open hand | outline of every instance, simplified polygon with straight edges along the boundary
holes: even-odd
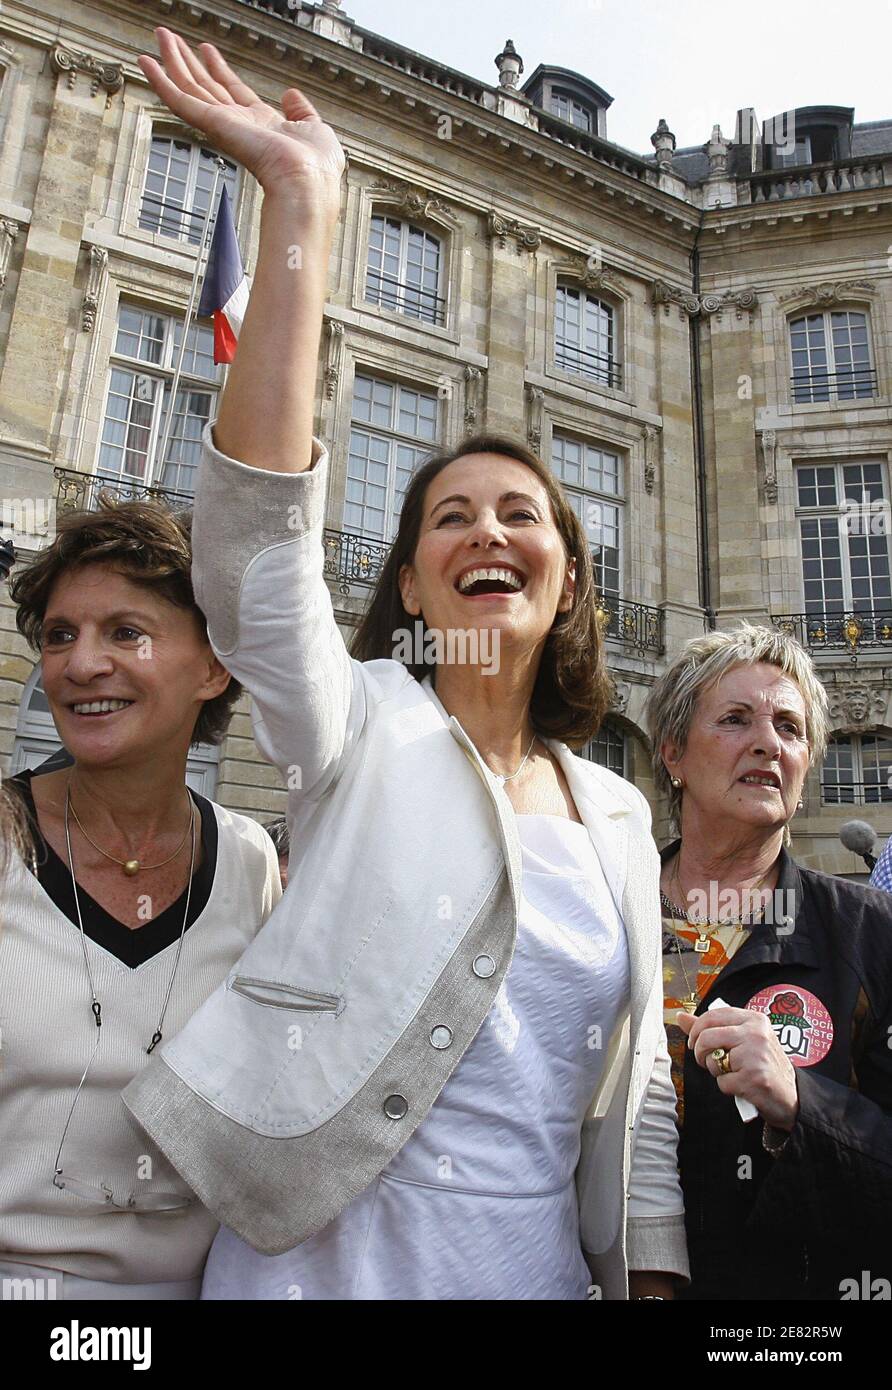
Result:
[[[316,207],[324,200],[332,210],[339,206],[340,183],[345,163],[343,151],[332,129],[323,122],[313,106],[296,87],[286,90],[282,97],[282,114],[262,101],[232,70],[212,43],[199,44],[200,59],[180,36],[165,28],[155,29],[162,62],[149,55],[140,55],[138,62],[153,89],[175,115],[207,134],[216,149],[244,166],[256,177],[266,192],[307,189]]]
[[[709,1071],[724,1094],[748,1099],[772,1128],[791,1131],[798,1112],[798,1093],[794,1068],[781,1047],[766,1015],[755,1010],[717,1007],[697,1017],[680,1011],[676,1020],[684,1033],[699,1065]],[[721,1075],[718,1062],[710,1055],[717,1048],[727,1049],[731,1071]]]

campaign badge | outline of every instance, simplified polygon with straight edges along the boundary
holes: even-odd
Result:
[[[794,1066],[805,1067],[817,1064],[827,1055],[832,1044],[834,1032],[832,1018],[823,1004],[815,995],[799,986],[780,984],[760,991],[750,999],[746,1007],[766,1014],[784,1052]]]

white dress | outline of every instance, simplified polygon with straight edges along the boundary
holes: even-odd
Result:
[[[324,1229],[295,1248],[276,1257],[258,1254],[226,1227],[220,1230],[206,1264],[203,1299],[448,1300],[455,1299],[585,1299],[591,1278],[580,1248],[574,1172],[579,1157],[581,1121],[600,1080],[606,1046],[629,997],[629,963],[625,931],[586,827],[555,815],[520,816],[516,817],[523,855],[522,896],[515,955],[486,1020],[423,1122],[383,1172]]]

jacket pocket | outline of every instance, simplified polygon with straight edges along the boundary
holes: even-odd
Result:
[[[257,1003],[270,1007],[299,1012],[326,1012],[341,1013],[345,1001],[340,996],[308,990],[282,983],[250,977],[236,976],[229,985],[230,989]]]

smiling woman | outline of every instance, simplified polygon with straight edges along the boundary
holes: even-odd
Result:
[[[114,505],[62,517],[54,541],[10,583],[19,629],[40,653],[42,683],[58,733],[74,762],[69,768],[22,773],[7,784],[28,814],[36,859],[30,873],[20,855],[10,855],[2,880],[4,1068],[0,1072],[0,1130],[17,1138],[0,1172],[0,1274],[52,1272],[65,1298],[192,1298],[216,1224],[158,1150],[135,1137],[118,1094],[162,1039],[174,1034],[216,986],[281,896],[274,848],[260,826],[187,791],[184,774],[190,744],[221,739],[241,688],[214,656],[192,591],[190,519],[149,502]]]
[[[590,549],[581,525],[550,469],[521,442],[501,435],[481,434],[465,439],[459,448],[430,458],[412,476],[402,504],[398,531],[370,602],[351,645],[351,655],[360,662],[393,656],[394,636],[409,616],[421,618],[426,632],[484,628],[517,653],[534,645],[523,629],[548,633],[538,661],[530,702],[531,721],[539,731],[580,747],[597,732],[609,703],[610,685],[595,602],[596,592]],[[419,681],[429,674],[440,696],[452,672],[410,661],[409,670]],[[481,567],[481,541],[488,552]]]
[[[252,693],[256,741],[289,782],[289,889],[237,975],[125,1091],[125,1103],[226,1224],[208,1260],[203,1295],[220,1298],[459,1299],[665,1298],[686,1271],[658,966],[657,866],[645,800],[631,784],[569,751],[595,733],[606,703],[606,680],[588,545],[547,468],[516,441],[482,435],[422,468],[408,487],[399,535],[351,657],[333,616],[321,541],[329,459],[313,433],[316,361],[345,159],[335,135],[296,88],[282,94],[281,112],[260,100],[209,43],[196,52],[168,30],[157,30],[162,62],[143,54],[140,67],[166,106],[258,177],[264,194],[260,245],[250,302],[216,421],[206,432],[196,502],[194,578],[216,650]],[[433,664],[397,661],[394,648],[414,622],[446,637]],[[498,637],[499,667],[480,660],[489,642],[452,643],[449,633]],[[303,250],[299,276],[288,267],[295,244]]]

